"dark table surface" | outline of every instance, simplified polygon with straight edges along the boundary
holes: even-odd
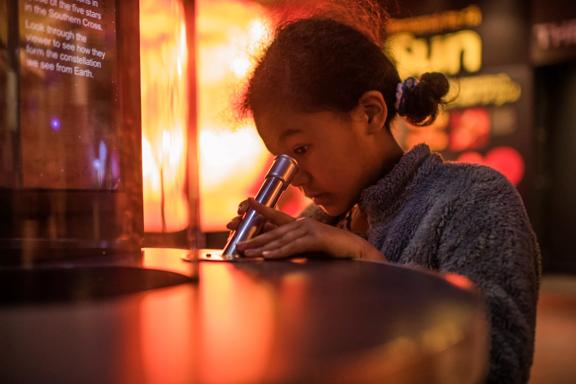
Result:
[[[181,260],[185,250],[147,249],[143,260],[114,267],[63,265],[68,274],[58,280],[35,277],[23,286],[21,277],[6,281],[0,287],[10,293],[0,296],[0,383],[213,383],[324,382],[465,383],[480,382],[485,373],[488,343],[484,303],[467,279],[456,275],[441,275],[388,264],[356,261],[302,260],[266,262],[200,262],[199,281],[191,278],[197,271],[194,265]],[[9,268],[0,272],[0,278],[21,273]],[[41,292],[59,285],[65,288],[44,296]]]

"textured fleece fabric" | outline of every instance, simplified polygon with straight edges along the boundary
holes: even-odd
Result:
[[[539,249],[522,201],[516,189],[499,173],[485,166],[444,162],[438,154],[432,154],[427,146],[422,144],[415,147],[404,155],[392,170],[376,183],[363,191],[359,203],[369,222],[368,240],[392,263],[416,265],[442,272],[453,272],[469,277],[484,294],[488,305],[491,334],[490,364],[487,381],[491,383],[524,383],[528,381],[534,346],[535,315],[540,275],[540,256]],[[334,220],[324,215],[317,209],[306,210],[306,215],[331,224]]]

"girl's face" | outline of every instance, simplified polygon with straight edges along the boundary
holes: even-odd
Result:
[[[255,120],[258,131],[269,151],[275,155],[287,154],[298,160],[299,170],[292,183],[301,190],[318,205],[322,207],[329,215],[336,216],[344,213],[356,203],[362,190],[376,181],[381,169],[383,155],[381,151],[381,135],[370,131],[370,120],[362,108],[358,107],[349,113],[345,114],[328,111],[305,113],[283,110],[265,111],[255,114]]]

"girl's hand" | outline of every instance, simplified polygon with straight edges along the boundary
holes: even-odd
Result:
[[[251,206],[251,201],[253,204],[260,205],[252,198],[248,198],[240,203],[237,211],[237,215],[226,224],[226,228],[232,231],[236,231],[243,217],[246,212]],[[262,226],[261,233],[266,232],[270,230],[278,227],[278,225],[271,222],[264,217],[261,218],[265,221]],[[284,215],[291,220],[295,219],[290,216]]]
[[[366,240],[350,232],[307,218],[296,219],[284,213],[257,203],[252,199],[248,199],[248,206],[253,208],[267,220],[268,224],[276,226],[251,239],[238,244],[238,250],[244,252],[245,257],[263,257],[269,259],[285,258],[303,253],[314,252],[321,252],[337,258],[350,258],[374,260],[385,260],[384,256]]]

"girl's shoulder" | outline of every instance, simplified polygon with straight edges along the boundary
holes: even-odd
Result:
[[[444,161],[437,169],[433,176],[435,179],[454,192],[467,193],[486,193],[490,194],[507,192],[517,194],[516,187],[500,172],[490,167],[483,165],[448,161]]]
[[[491,218],[497,221],[503,216],[512,216],[525,218],[526,214],[523,200],[515,186],[499,171],[484,165],[449,162],[443,162],[436,172],[436,178],[429,192],[439,200],[438,204],[444,205],[447,211],[460,212],[460,216],[469,218],[471,224],[473,215],[477,220]]]

